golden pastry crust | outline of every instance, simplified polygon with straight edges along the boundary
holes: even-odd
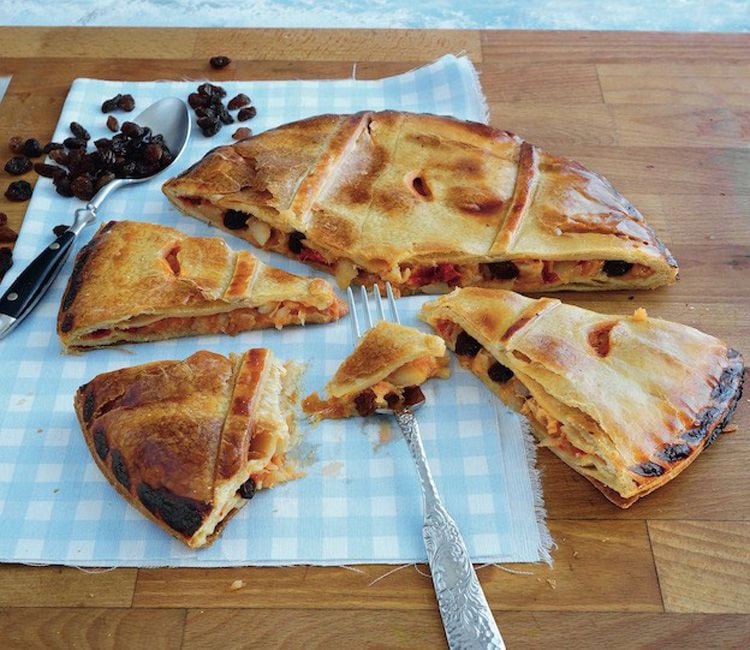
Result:
[[[226,229],[260,247],[280,252],[335,274],[342,287],[353,281],[367,285],[387,279],[403,293],[448,291],[452,286],[488,286],[529,291],[651,288],[675,282],[678,265],[637,210],[601,176],[568,159],[552,156],[513,134],[481,124],[432,115],[385,111],[320,116],[289,124],[232,145],[217,148],[184,173],[164,184],[163,191],[181,211]]]
[[[355,415],[368,415],[378,409],[396,409],[411,405],[421,400],[422,396],[418,387],[431,377],[447,378],[450,373],[445,345],[439,337],[423,333],[414,328],[390,322],[380,321],[363,335],[352,354],[345,359],[326,388],[330,396],[327,400],[323,400],[314,392],[303,401],[303,408],[313,419],[349,417]]]
[[[508,291],[467,287],[424,305],[420,317],[432,325],[458,355],[462,364],[480,377],[505,403],[528,417],[538,440],[602,491],[609,499],[623,508],[669,481],[689,465],[726,425],[741,395],[743,366],[742,356],[718,339],[685,325],[648,317],[641,308],[632,317],[600,314],[546,298],[536,300]]]
[[[338,298],[329,283],[317,278],[304,278],[264,264],[246,251],[233,251],[219,238],[189,237],[174,229],[154,224],[112,220],[100,228],[89,243],[79,252],[58,313],[58,334],[65,348],[97,347],[120,342],[137,342],[208,333],[234,334],[245,330],[335,320],[347,312],[346,304]]]
[[[131,505],[189,547],[196,548],[210,544],[237,510],[258,490],[300,475],[285,456],[296,435],[292,413],[292,397],[298,375],[296,367],[279,363],[267,349],[251,349],[243,354],[226,357],[202,350],[182,361],[158,361],[98,375],[77,390],[73,404],[85,439],[95,462],[109,482]]]

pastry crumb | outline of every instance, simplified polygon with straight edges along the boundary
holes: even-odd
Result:
[[[644,322],[647,320],[648,316],[646,309],[642,307],[638,307],[633,313],[632,317],[634,321],[639,322]]]
[[[238,579],[232,582],[229,588],[229,591],[237,591],[245,587],[246,586],[246,582],[244,580]]]
[[[575,559],[579,559],[580,555],[578,551],[573,551],[572,557]]]
[[[556,589],[557,583],[555,579],[549,578],[547,579],[546,580],[547,584],[549,585],[552,590]]]
[[[738,426],[736,424],[732,424],[724,428],[722,432],[725,434],[730,433],[730,434],[735,432],[738,430]]]

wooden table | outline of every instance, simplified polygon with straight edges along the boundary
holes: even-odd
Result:
[[[330,78],[350,76],[355,61],[359,79],[396,74],[448,52],[466,51],[479,69],[495,125],[515,132],[553,152],[575,158],[605,175],[641,209],[681,263],[681,280],[676,286],[649,293],[563,296],[576,303],[605,311],[626,312],[643,303],[650,313],[700,327],[750,354],[750,35],[437,31],[0,28],[0,72],[14,76],[0,108],[0,143],[15,135],[49,138],[72,79],[81,75],[138,80],[211,76],[217,79]],[[735,419],[739,431],[725,435],[682,476],[629,510],[620,511],[549,453],[539,453],[551,531],[557,543],[553,566],[514,565],[521,575],[490,566],[479,570],[483,585],[510,648],[750,647],[750,407],[744,397]],[[444,640],[430,580],[409,567],[369,585],[392,567],[364,566],[361,573],[337,568],[120,569],[93,575],[70,568],[0,566],[0,646],[191,648],[229,647],[442,647]],[[12,226],[19,227],[26,206],[0,200]],[[235,63],[221,72],[210,71],[207,58],[218,53],[230,55]],[[240,578],[247,586],[234,592],[229,585]]]

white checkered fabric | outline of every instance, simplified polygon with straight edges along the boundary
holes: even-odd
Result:
[[[73,262],[72,255],[58,279],[30,317],[0,344],[0,561],[98,566],[205,566],[378,563],[424,561],[420,494],[415,469],[394,423],[384,417],[303,425],[308,433],[299,454],[305,461],[306,477],[258,494],[231,522],[212,548],[189,551],[129,506],[112,488],[97,469],[82,438],[71,404],[76,388],[101,372],[160,359],[182,359],[203,348],[225,354],[260,346],[270,347],[282,359],[297,359],[308,364],[302,395],[321,388],[353,345],[348,319],[329,325],[243,333],[237,336],[207,336],[97,350],[78,355],[64,355],[55,333],[56,312]],[[535,473],[518,419],[500,407],[479,382],[455,365],[450,381],[433,380],[425,389],[427,404],[418,411],[426,449],[441,493],[464,534],[474,561],[537,561],[545,556],[546,528],[535,512]],[[329,81],[222,82],[230,97],[241,91],[249,95],[259,112],[250,124],[255,132],[319,113],[391,108],[445,114],[484,122],[486,108],[473,66],[466,57],[445,56],[427,67],[378,81],[335,80]],[[187,97],[197,82],[130,82],[77,79],[68,94],[54,138],[58,142],[69,135],[68,126],[73,119],[88,127],[94,139],[108,135],[99,104],[116,93],[132,92],[139,110],[165,96]],[[251,248],[248,244],[177,213],[159,191],[162,179],[117,191],[100,208],[100,220],[129,219],[167,224],[193,235],[225,237],[232,248]],[[58,197],[48,179],[39,178],[14,254],[15,265],[1,289],[52,239],[52,226],[69,222],[80,201]],[[181,171],[216,145],[228,142],[235,126],[228,126],[212,139],[195,132],[183,157],[170,173]],[[312,269],[279,256],[253,250],[262,260],[307,276]],[[403,322],[427,329],[414,318],[424,297],[401,299]],[[84,232],[79,247],[93,235],[96,225]]]

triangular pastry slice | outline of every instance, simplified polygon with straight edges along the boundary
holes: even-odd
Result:
[[[677,277],[677,263],[638,211],[602,177],[571,160],[551,155],[513,134],[481,124],[432,115],[387,111],[319,116],[288,124],[236,143],[214,149],[184,173],[164,183],[163,192],[181,211],[223,228],[257,246],[284,254],[335,274],[340,286],[389,281],[403,294],[446,291],[455,286],[484,286],[530,291],[652,288],[673,283]]]
[[[153,224],[127,221],[112,221],[102,226],[78,255],[58,313],[58,334],[65,348],[96,347],[115,343],[150,341],[190,335],[219,333],[234,334],[245,330],[334,321],[347,312],[346,304],[338,298],[330,284],[318,278],[304,278],[267,265],[246,251],[234,251],[220,238],[191,237],[171,228]]]
[[[467,287],[424,305],[420,317],[433,326],[457,355],[462,365],[476,374],[504,402],[527,417],[539,442],[588,479],[609,499],[623,508],[669,481],[689,465],[726,425],[742,393],[743,357],[720,340],[684,325],[650,317],[640,308],[631,316],[611,316],[572,306],[550,298],[535,300],[507,291]]]
[[[315,420],[326,418],[342,418],[356,415],[367,416],[379,409],[398,410],[422,401],[423,395],[419,386],[432,377],[448,378],[450,372],[445,344],[439,337],[423,333],[414,328],[390,322],[380,321],[363,335],[351,355],[345,359],[327,386],[328,398],[323,400],[314,392],[303,401],[303,409]]]
[[[182,361],[158,361],[101,374],[79,388],[75,396],[75,410],[94,461],[111,484],[135,508],[192,549],[212,543],[227,522],[257,491],[301,475],[286,455],[296,439],[293,403],[300,370],[294,363],[282,364],[268,349],[252,349],[242,354],[226,357],[202,350]]]

